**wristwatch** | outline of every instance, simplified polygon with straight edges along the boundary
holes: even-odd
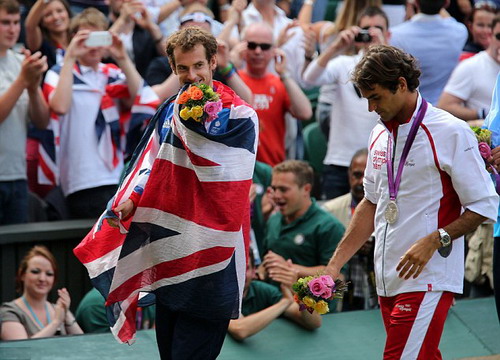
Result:
[[[440,240],[441,246],[438,250],[439,254],[443,257],[445,258],[449,256],[452,250],[452,240],[449,234],[442,228],[438,229]]]

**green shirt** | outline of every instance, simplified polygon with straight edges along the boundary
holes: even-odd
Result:
[[[250,285],[246,296],[242,302],[242,314],[245,316],[258,312],[271,306],[277,303],[281,300],[282,296],[280,290],[276,287],[267,283],[257,280],[253,280]]]
[[[264,253],[270,250],[286,259],[291,259],[293,263],[300,265],[309,267],[321,265],[327,265],[344,233],[345,229],[341,223],[329,213],[319,207],[314,199],[312,199],[312,204],[303,216],[297,219],[290,224],[286,224],[281,213],[277,213],[271,216],[267,222],[266,233],[263,249]]]
[[[110,331],[110,326],[106,316],[105,301],[104,297],[99,292],[97,289],[93,288],[83,298],[77,308],[75,316],[78,323],[85,333],[102,333]],[[142,308],[142,324],[143,328],[151,328],[154,323],[155,315],[155,306],[150,306],[146,308]]]
[[[265,233],[265,220],[262,211],[261,205],[262,199],[271,183],[272,179],[272,168],[267,164],[257,161],[256,162],[252,182],[258,185],[257,192],[252,209],[252,214],[251,223],[252,227],[260,254],[261,258],[263,256],[262,249]]]

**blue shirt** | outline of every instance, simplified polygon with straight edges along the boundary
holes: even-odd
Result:
[[[423,97],[433,105],[437,105],[440,96],[453,70],[458,63],[459,57],[466,42],[468,35],[465,25],[458,22],[453,18],[443,18],[439,15],[433,15],[417,14],[412,19],[392,28],[391,45],[397,47],[414,56],[418,60],[422,72],[419,90]]]

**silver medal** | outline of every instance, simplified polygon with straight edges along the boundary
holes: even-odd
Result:
[[[388,204],[385,210],[384,215],[385,219],[387,223],[391,224],[395,223],[398,219],[399,215],[399,210],[397,205],[395,201],[391,200]]]

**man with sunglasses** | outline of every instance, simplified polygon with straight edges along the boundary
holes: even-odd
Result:
[[[373,44],[385,44],[390,37],[388,20],[386,15],[379,7],[369,7],[360,14],[358,25],[340,32],[336,38],[317,59],[310,64],[304,73],[304,80],[311,85],[316,86],[328,84],[334,84],[335,104],[330,115],[330,126],[327,153],[324,160],[325,165],[323,176],[322,193],[327,200],[349,193],[348,169],[352,156],[357,150],[366,146],[376,115],[366,112],[367,104],[350,80],[350,74],[360,59],[366,48]],[[351,55],[345,55],[355,47],[359,54]],[[360,34],[364,34],[364,38],[360,38]]]
[[[240,71],[240,76],[254,94],[253,106],[257,113],[260,120],[260,126],[259,145],[256,159],[272,166],[285,160],[285,135],[286,129],[285,116],[287,112],[299,120],[308,120],[312,115],[312,109],[309,100],[287,70],[286,56],[283,50],[273,47],[273,36],[272,29],[265,23],[255,23],[248,26],[244,31],[244,40],[246,44],[246,50],[241,54],[246,63],[245,69]],[[268,66],[273,59],[275,63],[275,70],[279,77],[268,71]]]
[[[441,96],[438,106],[454,115],[462,120],[471,121],[479,119],[479,125],[481,125],[489,111],[491,103],[491,95],[495,86],[496,77],[500,70],[500,15],[496,15],[492,24],[492,28],[491,41],[489,47],[485,50],[480,52],[474,56],[459,63],[453,72]]]

